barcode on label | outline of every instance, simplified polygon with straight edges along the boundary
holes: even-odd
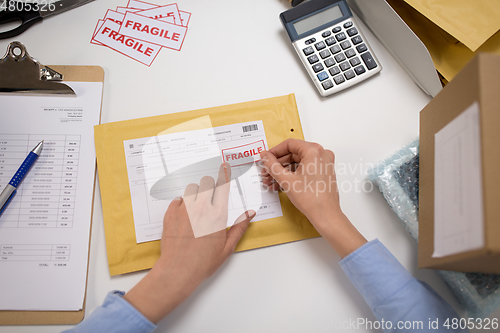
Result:
[[[253,124],[251,125],[244,126],[242,127],[243,131],[244,132],[254,131],[258,130],[258,128],[257,124]]]

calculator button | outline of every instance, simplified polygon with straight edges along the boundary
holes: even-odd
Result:
[[[338,85],[344,82],[345,82],[344,76],[343,75],[339,75],[333,78],[336,84]]]
[[[339,45],[334,45],[334,46],[330,48],[330,52],[333,54],[335,54],[341,51],[341,49]]]
[[[360,44],[362,45],[358,45],[356,48],[359,53],[365,52],[367,49],[366,45],[364,44]]]
[[[339,33],[336,35],[335,36],[338,42],[339,40],[339,42],[346,39],[347,38],[344,32],[340,32],[342,33]]]
[[[322,59],[324,59],[330,56],[331,55],[329,51],[328,50],[324,50],[319,53]]]
[[[354,68],[354,69],[357,75],[363,74],[366,71],[365,68],[361,65]]]
[[[313,43],[317,40],[314,38],[312,38],[306,41],[305,42],[306,45],[308,45]]]
[[[316,63],[318,64],[314,64],[312,67],[314,72],[317,73],[324,69],[323,65],[320,63]]]
[[[324,81],[325,80],[329,77],[327,73],[324,71],[318,74],[317,75],[317,76],[320,81]]]
[[[359,58],[357,57],[350,59],[350,63],[352,67],[353,66],[354,67],[359,65],[360,63],[361,65],[361,62]]]
[[[367,53],[363,53],[361,56],[368,70],[370,70],[377,67],[377,65],[374,59],[370,53],[371,52],[365,52]]]
[[[324,62],[327,67],[330,67],[334,65],[335,64],[335,60],[333,58],[329,58],[324,61]]]
[[[308,47],[303,49],[303,51],[306,57],[307,56],[311,54],[314,53],[314,48],[313,50],[312,46],[310,46]]]
[[[359,33],[358,32],[356,28],[354,27],[351,28],[347,30],[346,31],[350,38],[351,37],[355,35]]]
[[[329,71],[332,76],[334,76],[340,73],[341,72],[338,66],[337,66],[330,68]]]
[[[316,43],[315,46],[318,51],[326,47],[325,43],[323,41],[319,41],[321,42]]]
[[[345,51],[345,56],[346,54],[347,58],[350,58],[356,55],[356,52],[352,49],[347,49],[349,50]]]
[[[353,70],[350,70],[346,72],[345,71],[344,76],[345,76],[347,80],[351,79],[355,77],[355,74]]]
[[[335,27],[332,29],[333,34],[334,33],[337,33],[341,31],[341,27],[339,26]]]
[[[350,21],[348,22],[347,22],[342,26],[347,29],[348,28],[349,28],[354,24]]]
[[[341,71],[345,71],[351,68],[351,67],[347,61],[339,64],[340,68],[341,69],[343,70]]]
[[[336,43],[337,42],[335,38],[334,37],[330,37],[326,39],[325,40],[325,41],[328,47],[329,46],[330,46]]]
[[[326,80],[328,81],[324,81],[322,84],[322,85],[325,91],[326,90],[327,90],[333,87],[334,86],[331,80]]]
[[[310,64],[313,64],[319,61],[319,59],[317,55],[315,54],[313,54],[313,55],[307,58]]]
[[[331,33],[328,29],[328,31],[326,31],[322,33],[322,37],[326,38],[327,37],[331,35]]]
[[[340,53],[340,54],[335,55],[335,60],[339,63],[345,60],[347,58],[343,55],[345,54]]]
[[[351,47],[351,43],[347,40],[340,43],[340,44],[343,50],[347,49]]]
[[[363,41],[361,37],[361,36],[358,35],[358,36],[353,37],[351,40],[354,45],[356,45],[362,42]]]

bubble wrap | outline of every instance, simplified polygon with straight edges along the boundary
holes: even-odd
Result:
[[[419,167],[418,143],[417,139],[368,171],[369,179],[376,184],[392,209],[397,215],[413,238],[418,242],[418,193]],[[500,306],[500,275],[479,273],[469,273],[435,270],[448,285],[461,304],[465,307],[469,317],[474,318],[484,318]]]

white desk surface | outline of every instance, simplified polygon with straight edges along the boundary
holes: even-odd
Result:
[[[227,0],[199,1],[178,0],[178,8],[192,13],[187,35],[181,52],[163,49],[150,68],[113,51],[90,43],[97,20],[103,17],[108,9],[128,4],[126,0],[101,0],[47,19],[14,39],[0,41],[0,53],[13,40],[24,42],[30,54],[44,65],[99,65],[105,69],[104,97],[102,107],[102,123],[198,109],[295,93],[306,141],[316,141],[336,153],[336,162],[347,171],[339,175],[342,209],[368,240],[378,238],[413,275],[429,284],[464,317],[464,311],[447,286],[433,271],[417,268],[417,246],[377,189],[367,193],[358,189],[366,179],[366,169],[418,137],[419,112],[431,98],[421,91],[359,19],[358,23],[384,68],[380,74],[344,92],[325,98],[320,97],[295,53],[279,19],[279,13],[291,8],[287,0],[264,0],[242,1]],[[334,327],[361,317],[375,322],[374,315],[338,265],[339,257],[322,238],[312,239],[235,254],[185,302],[159,324],[158,332],[314,332],[337,331]],[[95,197],[86,306],[87,315],[102,303],[108,291],[117,289],[127,291],[144,276],[145,271],[110,278],[107,262],[100,194],[97,186]],[[0,332],[58,332],[71,326],[15,327],[0,327]],[[158,4],[169,4],[166,0],[152,1]],[[500,317],[498,310],[492,317]]]

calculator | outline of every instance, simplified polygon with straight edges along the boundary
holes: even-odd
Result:
[[[280,14],[281,21],[288,34],[294,48],[319,92],[323,96],[328,96],[343,90],[361,82],[380,72],[383,68],[358,26],[346,1],[342,0],[312,0],[301,4]]]

